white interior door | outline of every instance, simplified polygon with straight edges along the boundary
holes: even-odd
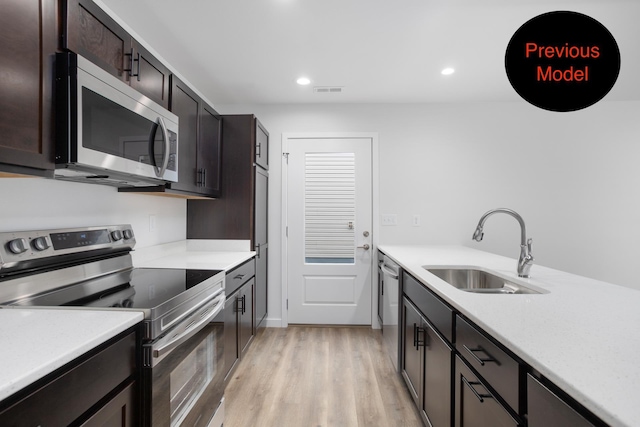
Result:
[[[372,138],[301,138],[288,140],[287,203],[287,221],[288,233],[287,242],[288,322],[304,324],[371,324],[372,224]]]

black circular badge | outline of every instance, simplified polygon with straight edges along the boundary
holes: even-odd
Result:
[[[614,85],[620,71],[620,54],[618,46],[610,32],[596,20],[583,14],[567,11],[556,11],[540,15],[528,21],[518,29],[511,39],[507,47],[505,59],[506,73],[511,84],[518,94],[528,102],[542,109],[560,112],[574,111],[589,107],[604,97]]]

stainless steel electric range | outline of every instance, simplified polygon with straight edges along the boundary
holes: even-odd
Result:
[[[225,305],[225,271],[209,270],[133,268],[131,253],[135,245],[135,236],[130,225],[0,233],[0,304],[3,308],[36,307],[59,307],[67,309],[134,310],[144,312],[144,328],[141,359],[142,375],[140,423],[147,426],[213,426],[223,413],[224,370],[224,325],[213,320]]]

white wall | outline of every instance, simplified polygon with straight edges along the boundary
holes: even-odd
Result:
[[[122,224],[131,224],[136,237],[136,248],[151,246],[158,244],[186,239],[186,200],[138,194],[118,193],[116,188],[98,185],[66,182],[49,179],[29,178],[0,178],[0,196],[2,200],[0,210],[0,232],[43,229]],[[156,215],[156,231],[149,232],[149,215]]]
[[[275,321],[281,316],[280,265],[281,241],[281,136],[283,132],[378,132],[380,148],[380,214],[393,213],[398,214],[399,226],[380,228],[379,242],[390,244],[460,244],[515,258],[519,255],[519,226],[513,218],[505,215],[492,216],[486,223],[484,241],[478,244],[470,238],[481,215],[491,208],[508,207],[520,213],[526,221],[528,235],[533,238],[533,251],[537,264],[634,288],[640,289],[640,278],[635,268],[640,238],[640,188],[640,102],[601,102],[587,109],[570,113],[552,113],[531,106],[524,102],[478,104],[330,105],[216,105],[221,114],[254,113],[270,132],[269,317]],[[409,222],[413,214],[421,215],[422,227],[412,227]]]
[[[462,244],[514,258],[518,255],[519,233],[517,222],[510,217],[491,216],[486,225],[484,242],[471,242],[471,235],[481,214],[494,207],[509,207],[519,212],[526,221],[537,264],[639,289],[640,279],[635,270],[640,232],[640,184],[640,102],[599,103],[587,109],[572,113],[552,113],[519,102],[502,104],[432,105],[217,105],[220,113],[255,113],[270,132],[270,217],[269,318],[277,322],[281,315],[280,268],[281,238],[280,220],[281,194],[281,133],[286,132],[378,132],[380,151],[380,214],[397,213],[400,224],[395,227],[380,227],[380,243],[420,244],[443,243]],[[0,179],[0,231],[7,231],[123,223],[132,223],[139,248],[184,239],[186,235],[186,202],[180,199],[121,193],[110,187],[33,178],[29,179]],[[412,214],[421,214],[422,226],[417,228],[409,225]],[[157,215],[157,231],[149,232],[149,214]]]

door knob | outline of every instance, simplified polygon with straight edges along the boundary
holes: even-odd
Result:
[[[365,250],[369,250],[370,248],[369,244],[365,244],[361,246],[356,247],[359,248],[361,248]]]

